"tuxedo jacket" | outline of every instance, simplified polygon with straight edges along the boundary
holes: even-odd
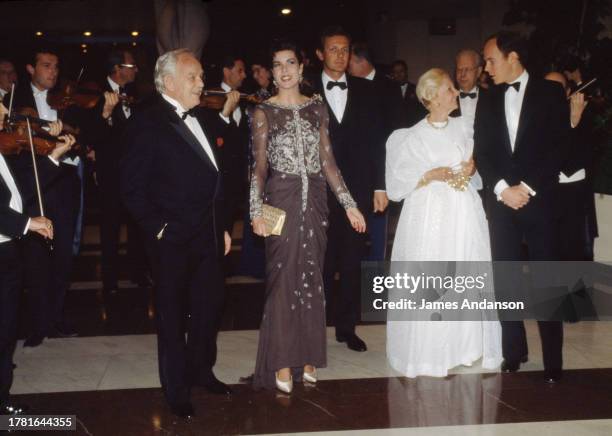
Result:
[[[19,213],[10,208],[11,192],[3,177],[0,177],[0,233],[13,238],[20,238],[30,217],[40,216],[40,210],[36,201],[36,189],[30,153],[22,153],[17,156],[5,156],[5,160],[13,178],[21,197],[23,206],[23,212]],[[41,189],[50,183],[59,175],[61,171],[59,167],[51,162],[48,158],[44,157],[39,159],[37,163],[39,175],[39,180],[41,184]]]
[[[418,100],[416,93],[416,85],[410,82],[407,82],[407,87],[406,92],[402,98],[403,106],[403,110],[405,118],[403,123],[403,127],[408,128],[413,126],[423,119],[428,113],[426,109]],[[401,93],[401,86],[400,91]]]
[[[404,103],[399,84],[388,78],[377,69],[375,75],[372,81],[376,89],[376,94],[381,101],[381,105],[383,112],[383,127],[386,141],[392,132],[397,129],[408,127],[408,121]]]
[[[174,243],[185,244],[196,234],[203,233],[208,237],[219,255],[223,252],[223,232],[227,218],[224,214],[223,202],[222,177],[194,135],[175,112],[173,106],[160,97],[155,104],[131,116],[122,139],[124,152],[120,164],[120,188],[122,200],[129,212],[142,229],[147,239],[156,238],[160,231],[164,229],[162,238]],[[213,151],[217,138],[223,136],[226,125],[218,115],[209,117],[198,108],[195,115],[201,126]]]
[[[329,114],[329,133],[332,147],[337,164],[350,192],[362,211],[371,210],[374,190],[385,190],[385,138],[384,120],[379,99],[376,94],[376,87],[368,80],[354,77],[347,75],[347,101],[342,121],[339,122],[326,99],[323,87],[321,74],[319,73],[316,92],[320,94],[328,106]]]
[[[119,161],[122,154],[120,149],[121,143],[121,138],[128,121],[121,100],[114,108],[110,117],[110,122],[102,117],[104,102],[102,97],[92,112],[89,127],[94,130],[91,135],[91,145],[95,151],[96,155],[96,166],[98,171],[110,178],[118,179]],[[106,78],[101,85],[102,92],[114,92]],[[131,116],[135,110],[131,107]]]
[[[493,87],[488,94],[480,95],[476,113],[474,138],[475,142],[474,157],[479,171],[488,190],[488,196],[494,196],[493,189],[499,180],[504,179],[511,187],[523,181],[537,193],[525,207],[515,213],[536,219],[555,213],[559,173],[568,151],[570,134],[569,113],[568,105],[562,88],[559,84],[530,76],[527,83],[519,119],[514,151],[512,151],[505,115],[504,102],[504,88],[500,86]],[[502,215],[510,216],[514,211],[493,198],[486,203],[491,206],[490,211],[493,217]]]

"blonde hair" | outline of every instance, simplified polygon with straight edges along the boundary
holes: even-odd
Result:
[[[450,79],[450,75],[444,70],[440,68],[432,68],[420,76],[416,88],[416,94],[419,101],[428,109],[433,99],[436,97],[444,79],[446,78]]]

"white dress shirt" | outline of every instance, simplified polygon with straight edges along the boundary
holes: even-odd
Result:
[[[337,120],[341,122],[345,111],[348,94],[348,88],[343,90],[336,86],[331,90],[327,90],[327,83],[336,80],[331,79],[323,70],[322,75],[323,90],[326,98]],[[336,81],[347,83],[346,73]]]
[[[475,113],[478,100],[479,96],[479,88],[476,86],[467,93],[475,93],[477,97],[473,98],[467,96],[463,98],[460,97],[459,100],[461,115],[467,123],[471,123],[473,127],[475,117]]]
[[[0,88],[0,101],[3,100],[6,95],[7,95],[8,91],[4,90],[5,89]]]
[[[57,121],[58,119],[56,110],[50,107],[47,101],[48,90],[41,91],[32,84],[31,85],[32,89],[37,111],[41,119],[49,121]],[[71,165],[76,166],[80,163],[80,158],[77,156],[73,158],[65,157],[61,158],[61,162]]]
[[[504,104],[506,123],[508,127],[508,131],[512,152],[514,152],[517,133],[519,125],[519,121],[526,88],[528,83],[529,75],[525,69],[513,83],[518,82],[520,83],[520,87],[518,91],[513,87],[508,87],[505,93],[504,100]],[[502,192],[509,187],[508,183],[502,178],[494,187],[494,191],[499,200]]]
[[[120,85],[115,82],[109,77],[107,75],[107,80],[110,86],[113,91],[114,92],[120,95]],[[123,104],[121,101],[117,104],[121,104],[124,113],[127,120],[129,118],[131,114],[131,110],[129,106]]]
[[[405,97],[407,90],[408,85],[407,83],[400,85],[402,96],[402,97],[406,98]]]
[[[194,116],[188,115],[183,121],[189,129],[194,135],[217,170],[218,168],[212,149],[206,137],[198,120]],[[161,94],[163,98],[175,107],[175,111],[181,119],[183,114],[186,111],[179,102],[164,94]]]
[[[239,104],[234,110],[232,114],[232,117],[236,123],[236,125],[239,125],[242,117],[242,113]],[[228,92],[232,91],[232,88],[224,82],[221,82],[221,87],[224,91]]]
[[[21,197],[14,180],[3,156],[0,153],[0,176],[4,181],[8,188],[11,194],[11,198],[9,203],[9,207],[15,211],[19,213],[23,213],[23,206]],[[6,235],[0,234],[0,243],[8,242],[12,239]],[[23,232],[25,236],[30,223],[30,219],[29,218]]]

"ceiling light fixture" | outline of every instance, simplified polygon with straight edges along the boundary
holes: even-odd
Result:
[[[39,31],[38,31],[34,34],[37,36],[43,36],[43,32]]]
[[[92,32],[90,31],[85,31],[84,30],[83,35],[88,37],[92,35]]]
[[[131,35],[135,37],[139,36],[139,32],[137,31],[133,31],[132,30]]]
[[[281,10],[281,14],[286,15],[290,15],[292,12],[293,11],[289,8],[284,8]]]

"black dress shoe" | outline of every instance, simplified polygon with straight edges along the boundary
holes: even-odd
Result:
[[[203,382],[198,384],[211,393],[219,395],[231,395],[232,391],[230,387],[219,380],[213,375]]]
[[[348,335],[336,335],[336,340],[341,343],[346,342],[349,349],[359,352],[363,352],[367,350],[367,347],[364,341],[360,339],[355,333]]]
[[[67,323],[63,322],[55,324],[48,336],[51,338],[67,338],[79,336],[75,328]]]
[[[28,406],[24,405],[10,404],[4,404],[0,409],[0,415],[19,415],[26,414],[30,410]]]
[[[36,347],[42,344],[43,340],[44,340],[45,336],[37,334],[35,334],[27,337],[23,344],[24,347]]]
[[[501,367],[501,371],[507,373],[519,371],[518,370],[520,366],[520,363],[516,362],[513,362],[505,360],[502,363]]]
[[[544,373],[544,378],[545,382],[551,384],[555,384],[561,380],[562,376],[562,371],[561,369],[557,369],[555,370],[545,370]]]
[[[176,416],[180,418],[187,419],[191,419],[195,416],[195,412],[193,406],[189,401],[184,403],[180,403],[175,405],[170,405],[171,412]]]

